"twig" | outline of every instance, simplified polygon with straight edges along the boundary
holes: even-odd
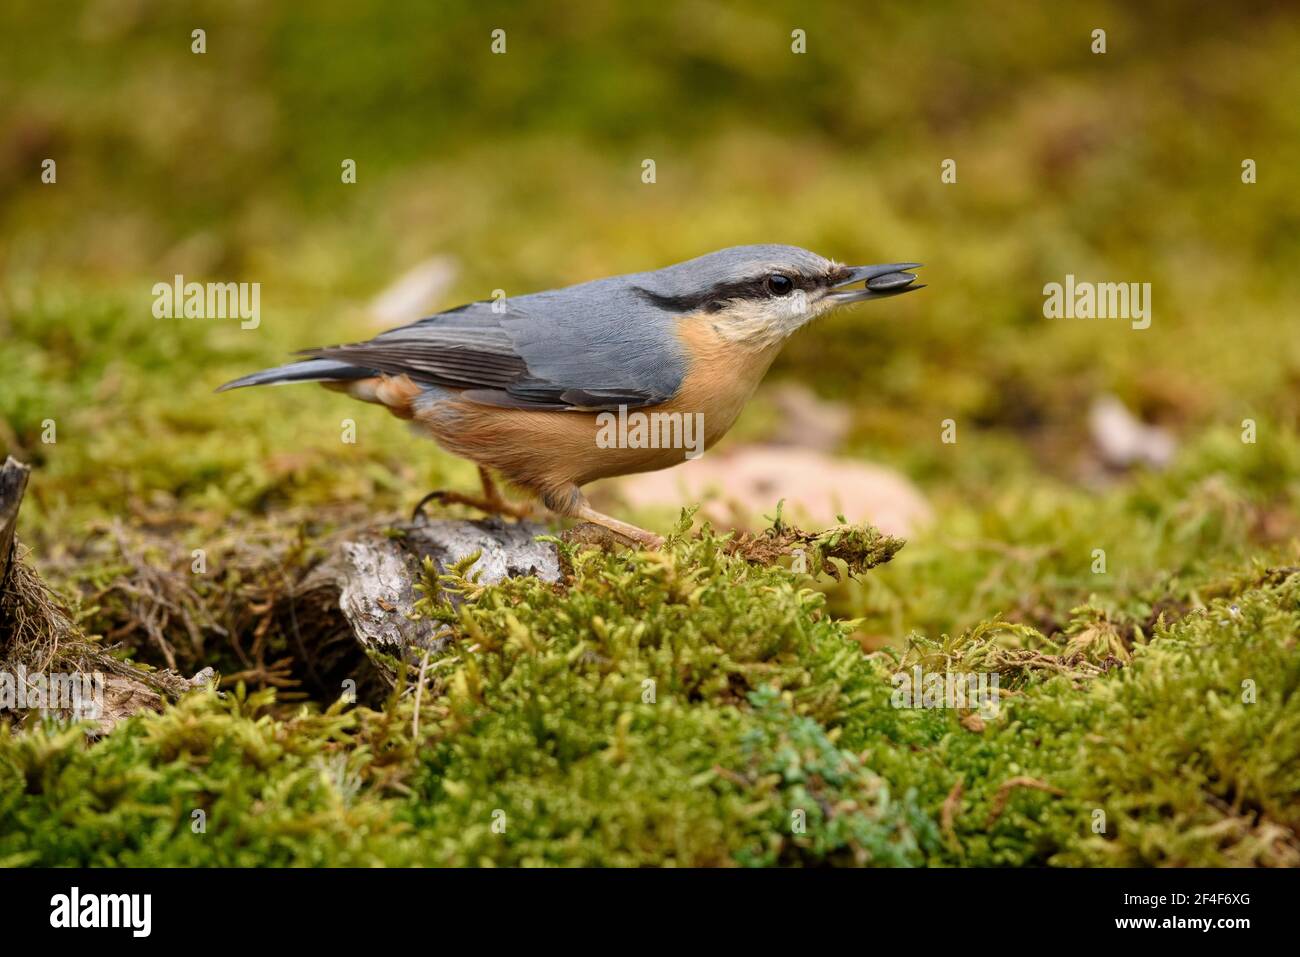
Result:
[[[955,817],[960,807],[960,799],[963,793],[964,777],[959,775],[942,806],[941,815],[941,827],[950,846],[959,853],[962,849],[960,842],[955,835],[954,824]]]
[[[1003,783],[995,795],[986,824],[986,828],[991,827],[1003,811],[1009,799],[1011,790],[1018,787],[1033,788],[1057,796],[1062,796],[1064,792],[1037,779],[1026,776],[1020,776],[1010,779]]]
[[[413,742],[419,742],[419,722],[422,690],[424,686],[425,674],[430,652],[426,650],[423,656],[418,677],[414,701],[413,726]]]

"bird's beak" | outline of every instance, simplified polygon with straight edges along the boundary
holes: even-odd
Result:
[[[912,285],[917,277],[907,271],[922,267],[920,263],[894,263],[852,267],[846,267],[840,278],[833,284],[833,288],[844,290],[830,293],[825,298],[837,305],[841,305],[897,295],[923,288],[925,285]],[[842,289],[860,282],[866,282],[864,287],[853,289]]]

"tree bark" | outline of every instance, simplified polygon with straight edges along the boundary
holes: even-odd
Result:
[[[433,623],[409,618],[420,595],[415,589],[424,559],[431,559],[438,573],[478,551],[479,557],[470,571],[486,584],[521,575],[532,575],[550,582],[560,578],[559,556],[553,544],[534,540],[548,530],[532,523],[509,523],[490,521],[440,521],[396,526],[396,534],[370,530],[340,542],[335,557],[313,572],[311,586],[336,586],[339,592],[339,606],[359,642],[368,649],[398,656],[409,649],[428,649],[439,636]]]
[[[18,511],[27,485],[30,467],[9,456],[0,470],[0,595],[4,594],[16,548],[16,531]]]

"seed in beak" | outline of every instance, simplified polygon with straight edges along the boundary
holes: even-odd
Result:
[[[867,289],[875,291],[890,291],[900,289],[909,285],[917,279],[914,274],[903,272],[894,272],[879,276],[868,280],[865,285]]]

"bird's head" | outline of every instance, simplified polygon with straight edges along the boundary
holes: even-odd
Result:
[[[804,249],[785,245],[753,245],[732,247],[650,273],[635,276],[635,292],[658,307],[678,313],[703,314],[725,338],[762,346],[779,342],[816,317],[839,306],[892,296],[922,288],[908,270],[919,268],[920,263],[898,263],[862,266],[845,266]]]

